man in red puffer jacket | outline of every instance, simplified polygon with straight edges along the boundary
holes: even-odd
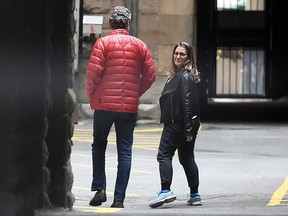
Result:
[[[89,204],[93,206],[98,206],[107,200],[106,193],[105,154],[109,132],[114,122],[117,139],[118,163],[118,168],[114,194],[114,199],[111,207],[123,208],[126,190],[129,179],[131,167],[133,136],[133,132],[136,125],[139,97],[147,91],[155,80],[156,76],[153,62],[149,51],[145,43],[139,39],[129,35],[128,30],[129,21],[131,18],[131,14],[129,10],[122,6],[116,6],[111,11],[109,18],[109,22],[110,26],[113,30],[110,34],[97,40],[94,46],[86,71],[86,89],[87,95],[90,100],[91,107],[94,111],[93,130],[92,156],[93,162],[93,177],[91,190],[96,192]]]

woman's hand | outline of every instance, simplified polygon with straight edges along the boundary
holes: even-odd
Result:
[[[191,142],[193,138],[193,136],[189,135],[188,136],[187,134],[186,139],[187,142]]]

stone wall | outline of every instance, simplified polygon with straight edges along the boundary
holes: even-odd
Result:
[[[4,13],[1,13],[1,21],[5,21],[1,38],[1,78],[0,93],[1,98],[0,113],[1,117],[0,144],[0,216],[33,216],[35,209],[56,207],[71,208],[75,199],[71,191],[73,177],[70,164],[71,140],[73,132],[73,125],[71,118],[75,105],[75,99],[73,99],[73,68],[69,65],[72,61],[71,40],[71,25],[75,21],[69,18],[73,8],[72,0],[68,0],[59,2],[55,0],[46,1],[30,0],[25,1],[7,0],[1,3]]]
[[[138,37],[147,43],[152,52],[152,56],[155,64],[158,75],[166,75],[166,73],[169,68],[171,61],[171,54],[172,50],[177,43],[182,41],[186,41],[195,45],[196,38],[194,30],[195,26],[194,1],[188,0],[174,1],[176,0],[143,0],[139,1],[138,14]]]
[[[176,0],[140,0],[138,6],[138,37],[144,41],[148,46],[151,52],[157,74],[157,79],[150,89],[140,98],[139,115],[139,119],[150,119],[159,122],[160,110],[158,101],[166,79],[167,72],[170,66],[172,58],[172,51],[174,47],[178,42],[185,41],[190,42],[195,48],[196,36],[194,29],[196,29],[195,24],[195,10],[194,1],[188,0],[174,1]]]
[[[50,4],[51,12],[51,23],[52,27],[51,38],[50,38],[52,47],[51,52],[50,67],[51,65],[51,82],[49,88],[52,100],[52,106],[48,114],[48,122],[49,126],[46,140],[49,152],[49,158],[47,164],[51,176],[48,191],[49,196],[52,206],[58,206],[71,209],[74,202],[74,197],[71,191],[73,182],[73,175],[71,169],[70,158],[72,142],[73,130],[74,125],[72,115],[75,108],[75,103],[76,101],[73,89],[74,79],[74,64],[73,60],[74,53],[72,48],[74,44],[73,43],[74,28],[70,28],[74,26],[74,16],[73,12],[74,8],[74,0],[59,1],[55,0]]]
[[[138,0],[138,13],[137,21],[138,19],[137,28],[138,32],[137,36],[145,42],[151,50],[153,59],[156,66],[157,75],[166,75],[167,65],[169,66],[171,59],[171,52],[175,44],[182,41],[186,41],[190,43],[194,46],[196,45],[196,26],[195,1],[187,0],[176,1],[174,0]],[[84,14],[95,15],[99,15],[104,17],[103,24],[102,36],[108,35],[111,30],[109,26],[108,20],[110,9],[117,5],[125,5],[127,8],[127,1],[123,0],[84,0],[84,7],[83,5]]]

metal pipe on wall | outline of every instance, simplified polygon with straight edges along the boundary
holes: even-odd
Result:
[[[132,18],[130,23],[130,27],[129,31],[131,35],[137,37],[138,33],[138,0],[126,0],[126,5],[125,5],[131,12]]]

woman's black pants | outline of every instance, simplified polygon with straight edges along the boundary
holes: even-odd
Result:
[[[172,160],[176,150],[178,149],[178,155],[180,164],[183,166],[189,187],[190,187],[190,193],[198,193],[199,179],[198,167],[194,159],[194,149],[197,132],[194,133],[193,138],[191,142],[186,142],[186,137],[184,133],[183,122],[175,123],[164,124],[164,126],[160,141],[159,149],[158,150],[157,159],[159,163],[159,167],[161,182],[161,189],[164,190],[168,189],[169,191],[172,181],[173,173]]]

